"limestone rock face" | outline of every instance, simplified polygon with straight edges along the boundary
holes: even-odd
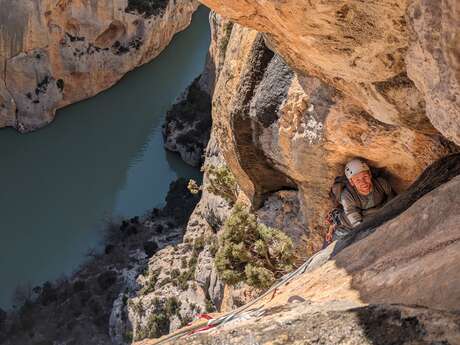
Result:
[[[458,311],[460,307],[460,293],[458,289],[460,274],[458,267],[460,252],[460,213],[460,177],[458,173],[458,158],[451,156],[452,160],[437,172],[443,175],[453,175],[444,184],[424,195],[398,216],[380,226],[373,232],[341,250],[336,242],[318,254],[305,270],[287,284],[279,287],[235,317],[228,323],[209,332],[171,341],[166,344],[241,344],[254,342],[262,344],[325,344],[395,344],[460,343],[460,321]],[[430,184],[426,180],[411,190],[418,194]],[[403,204],[408,201],[407,196],[393,199]],[[147,340],[135,345],[147,345],[153,343]],[[431,175],[432,182],[436,185],[437,175]],[[320,258],[327,253],[328,259]]]
[[[408,75],[414,82],[418,89],[423,92],[426,103],[426,113],[435,127],[449,139],[460,145],[460,38],[459,34],[460,28],[460,6],[456,0],[438,2],[428,1],[414,1],[408,9],[408,22],[410,30],[410,43],[406,61]]]
[[[281,57],[269,50],[261,33],[234,24],[232,29],[225,55],[225,61],[216,83],[213,100],[213,132],[227,164],[235,175],[241,189],[257,209],[270,194],[281,189],[298,188],[301,209],[315,249],[319,249],[322,241],[317,235],[323,233],[324,217],[331,206],[328,193],[335,176],[343,174],[343,166],[350,157],[360,156],[376,167],[383,168],[395,189],[399,191],[409,186],[429,164],[450,152],[439,134],[430,134],[402,126],[390,125],[377,120],[356,103],[352,98],[330,85],[315,77],[294,72]]]
[[[424,196],[399,216],[379,227],[374,233],[344,249],[323,265],[306,273],[291,283],[272,301],[274,305],[285,304],[290,295],[298,295],[308,300],[317,301],[347,300],[356,303],[399,303],[412,305],[416,304],[435,309],[456,310],[460,309],[460,293],[458,289],[460,282],[460,272],[457,267],[460,254],[460,213],[460,175],[450,181]]]
[[[459,110],[458,82],[459,78],[458,47],[458,28],[460,15],[455,0],[442,2],[416,1],[408,8],[409,1],[388,0],[371,3],[355,0],[322,2],[289,0],[285,1],[254,1],[200,0],[205,4],[227,18],[263,33],[268,46],[275,51],[299,74],[317,77],[328,85],[337,89],[349,96],[353,103],[381,122],[417,130],[432,134],[433,128],[428,119],[443,135],[459,144],[458,114]]]
[[[215,231],[229,215],[230,207],[224,199],[207,191],[206,187],[208,183],[206,175],[203,184],[203,191],[200,201],[190,217],[184,231],[183,243],[174,244],[158,251],[149,260],[148,266],[144,274],[140,275],[137,279],[140,288],[136,292],[129,300],[128,305],[129,324],[132,328],[134,339],[156,338],[182,327],[191,321],[196,314],[215,311],[220,309],[224,295],[224,285],[218,276],[214,263],[214,256],[218,241]],[[215,144],[215,139],[211,137],[206,153],[206,163],[218,165],[223,161]],[[171,310],[171,304],[176,306]]]
[[[190,23],[192,14],[198,6],[198,2],[194,0],[170,1],[153,13],[138,13],[135,8],[128,7],[128,0],[46,0],[41,2],[21,0],[16,1],[0,0],[0,67],[0,126],[12,126],[21,131],[29,131],[43,126],[53,120],[56,109],[92,96],[114,84],[127,72],[157,56],[169,43],[175,33],[183,29]]]
[[[458,314],[422,308],[397,305],[388,305],[356,306],[352,304],[340,302],[318,303],[304,302],[291,304],[267,309],[265,315],[247,320],[232,323],[206,333],[168,342],[164,344],[191,345],[205,344],[209,345],[230,344],[297,345],[309,344],[314,345],[324,344],[351,345],[397,344],[405,345],[414,344],[420,345],[427,344],[459,344],[460,319]],[[152,345],[153,341],[147,340],[134,345]]]

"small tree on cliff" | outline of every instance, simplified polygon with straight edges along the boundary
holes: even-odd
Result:
[[[238,191],[238,186],[235,177],[228,167],[224,165],[217,167],[211,164],[205,167],[204,171],[207,175],[209,182],[207,189],[207,191],[213,194],[218,195],[225,199],[229,204],[233,205],[237,199]]]
[[[293,269],[293,245],[291,239],[279,230],[271,228],[257,222],[255,215],[248,212],[240,205],[236,205],[232,214],[227,220],[224,225],[220,241],[219,249],[215,258],[215,265],[223,281],[232,285],[242,281],[253,287],[265,289],[272,285],[276,279],[289,271]]]

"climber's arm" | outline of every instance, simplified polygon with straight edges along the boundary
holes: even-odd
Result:
[[[360,207],[358,207],[358,204],[349,191],[346,190],[342,193],[341,198],[341,203],[343,207],[345,216],[352,227],[356,227],[358,225],[362,222],[362,216]]]

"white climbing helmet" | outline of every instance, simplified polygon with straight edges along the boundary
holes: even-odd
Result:
[[[345,167],[345,174],[348,179],[357,174],[364,171],[370,171],[370,169],[368,165],[362,160],[358,158],[354,158],[347,163]]]

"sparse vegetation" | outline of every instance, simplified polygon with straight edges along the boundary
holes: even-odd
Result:
[[[144,315],[145,311],[144,306],[141,300],[140,299],[137,303],[132,300],[129,300],[129,305],[134,312],[139,315]]]
[[[208,299],[206,299],[205,304],[206,302],[205,309],[207,313],[215,312],[216,311],[215,307],[212,302]]]
[[[158,298],[154,299],[151,305],[152,311],[148,318],[145,326],[138,325],[136,329],[136,333],[135,340],[138,341],[147,338],[157,338],[169,332],[170,322],[170,318],[175,315],[176,315],[182,320],[179,313],[181,302],[175,297],[171,297],[163,301]]]
[[[201,189],[201,188],[195,180],[191,179],[190,179],[187,187],[190,192],[191,193],[195,195],[199,193]]]
[[[209,186],[207,187],[207,191],[216,195],[219,195],[232,205],[236,202],[237,197],[238,193],[238,186],[234,175],[227,166],[221,166],[217,167],[213,165],[209,165],[205,167],[205,171],[209,179]]]
[[[200,236],[194,240],[192,249],[192,253],[190,258],[188,262],[188,270],[182,272],[177,278],[177,283],[180,288],[185,291],[189,288],[188,282],[193,279],[196,269],[199,255],[204,248],[205,244],[204,236]],[[187,263],[185,258],[181,258],[181,265],[187,267]]]
[[[185,256],[183,257],[181,257],[181,268],[184,269],[187,267],[187,261]]]
[[[141,295],[145,295],[150,293],[154,291],[155,289],[156,284],[158,280],[158,278],[161,272],[161,268],[159,268],[149,274],[147,283],[146,284],[141,290],[140,293]]]
[[[220,240],[220,246],[215,258],[215,265],[223,281],[231,285],[244,281],[249,285],[257,288],[266,289],[274,283],[275,279],[292,270],[294,257],[292,240],[279,230],[268,227],[262,224],[257,223],[256,216],[246,211],[241,205],[236,205],[231,215],[224,224],[223,231]]]

